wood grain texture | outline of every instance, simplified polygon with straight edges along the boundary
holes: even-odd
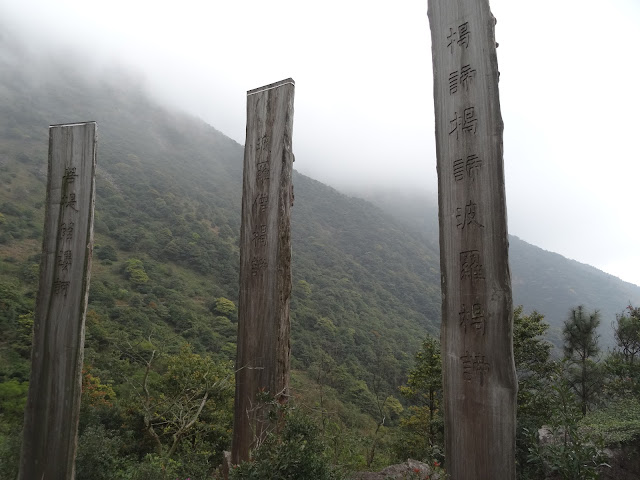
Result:
[[[240,244],[240,282],[234,425],[232,449],[232,462],[236,464],[249,458],[250,451],[268,426],[263,409],[257,408],[256,393],[267,392],[282,403],[286,402],[289,394],[290,338],[289,308],[291,288],[291,208],[293,200],[292,173],[293,154],[292,143],[294,92],[295,87],[292,78],[247,92],[247,123],[243,179],[242,222]]]
[[[515,479],[515,419],[517,386],[512,347],[512,305],[503,163],[502,121],[498,93],[498,71],[493,17],[487,0],[429,0],[429,18],[431,27],[434,80],[442,287],[442,331],[446,467],[453,480]]]
[[[47,194],[42,254],[34,323],[34,334],[31,360],[32,364],[25,418],[19,478],[23,480],[42,479],[73,479],[74,473],[81,391],[85,320],[87,306],[93,243],[93,223],[95,191],[96,147],[96,123],[89,123],[50,126]]]

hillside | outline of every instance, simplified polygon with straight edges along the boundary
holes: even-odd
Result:
[[[221,315],[216,301],[221,298],[237,302],[241,172],[243,147],[198,119],[161,107],[146,95],[136,78],[113,72],[97,77],[80,73],[77,65],[42,55],[25,62],[30,53],[5,38],[0,59],[0,169],[2,176],[0,191],[0,281],[15,300],[3,306],[0,328],[9,339],[18,317],[33,309],[44,206],[48,125],[90,119],[98,122],[98,163],[95,232],[96,244],[89,305],[95,322],[88,325],[88,358],[99,364],[117,332],[122,341],[134,342],[153,333],[161,341],[175,346],[183,337],[196,351],[209,352],[231,360],[235,355],[235,314]],[[379,357],[387,354],[390,373],[383,381],[385,391],[392,392],[403,382],[415,351],[428,331],[436,335],[439,316],[438,256],[415,235],[370,203],[349,197],[297,173],[294,178],[296,197],[292,222],[294,289],[292,304],[293,366],[307,370],[326,350],[334,363],[349,373],[340,383],[347,399],[350,389],[363,389],[370,398],[367,385],[378,372]],[[25,359],[0,348],[4,363],[0,376],[27,379]],[[144,281],[136,282],[131,269],[141,270]]]
[[[634,305],[640,304],[640,287],[624,281],[590,266],[537,247],[515,236],[510,235],[510,262],[514,305],[523,305],[525,313],[536,310],[544,315],[550,326],[549,339],[558,346],[562,345],[561,330],[570,308],[582,304],[589,310],[599,310],[601,315],[600,333],[602,346],[609,347],[613,345],[613,332],[611,324],[615,319],[630,303]],[[352,190],[354,194],[369,200],[400,221],[409,229],[423,236],[427,243],[437,249],[438,233],[437,197],[419,192],[367,189]]]

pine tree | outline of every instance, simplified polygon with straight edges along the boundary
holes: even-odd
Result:
[[[569,318],[564,322],[563,336],[564,340],[564,357],[569,366],[567,374],[568,385],[574,390],[579,399],[583,417],[586,413],[588,408],[594,401],[602,382],[602,374],[598,361],[600,350],[598,343],[599,336],[596,331],[600,323],[600,315],[597,310],[589,314],[582,305],[570,310]]]

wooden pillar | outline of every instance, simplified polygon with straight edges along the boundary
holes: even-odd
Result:
[[[498,88],[498,72],[495,37],[495,19],[491,13],[488,0],[429,0],[429,16],[432,38],[439,208],[442,295],[442,325],[441,334],[443,369],[445,428],[445,458],[447,471],[453,480],[515,479],[515,419],[517,384],[513,356],[512,335],[513,321],[503,162],[503,124],[500,111]]]
[[[81,391],[85,319],[87,306],[93,243],[93,223],[95,188],[96,148],[96,123],[89,123],[50,126],[49,133],[48,181],[42,255],[34,324],[34,334],[31,361],[32,365],[25,416],[19,480],[45,479],[74,479]]]
[[[269,428],[264,409],[258,408],[256,396],[259,392],[268,393],[282,403],[287,402],[289,391],[290,345],[291,241],[290,224],[291,208],[293,201],[292,168],[293,159],[292,146],[293,112],[295,84],[291,78],[247,92],[247,121],[243,179],[242,221],[240,244],[240,284],[234,422],[232,449],[232,462],[236,464],[249,459],[250,451]]]

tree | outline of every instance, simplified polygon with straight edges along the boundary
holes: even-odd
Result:
[[[625,309],[629,312],[618,315],[613,325],[616,347],[606,360],[605,365],[608,376],[607,388],[609,392],[622,398],[626,398],[630,395],[636,395],[640,397],[640,362],[636,360],[640,353],[640,308],[635,308],[630,305]]]
[[[581,407],[582,415],[585,416],[589,407],[594,401],[601,384],[601,370],[598,363],[598,355],[600,351],[598,344],[599,336],[596,331],[600,323],[600,316],[597,310],[589,314],[582,305],[570,310],[569,318],[564,322],[563,334],[564,340],[564,356],[568,365],[567,380],[569,385],[578,397]]]
[[[518,417],[527,416],[539,417],[544,414],[547,409],[548,397],[547,392],[557,370],[557,365],[551,361],[551,352],[552,344],[544,340],[544,336],[550,325],[544,322],[544,316],[535,310],[528,315],[523,315],[523,307],[519,306],[514,309],[514,322],[513,343],[515,364],[518,380]]]
[[[137,399],[136,408],[142,418],[145,432],[153,443],[156,454],[166,462],[174,456],[185,439],[192,438],[191,450],[197,441],[212,444],[217,442],[220,431],[229,432],[231,420],[231,407],[233,395],[233,371],[227,363],[214,361],[210,356],[203,356],[193,353],[189,345],[185,344],[177,355],[171,355],[166,358],[166,369],[161,375],[155,371],[158,358],[158,350],[148,341],[146,353],[139,353],[132,347],[129,353],[133,360],[143,363],[144,367],[141,380],[133,377],[127,379],[130,385],[134,388]],[[215,420],[223,422],[222,426],[213,424]],[[222,416],[216,414],[216,410],[226,413]],[[225,437],[225,443],[230,439]],[[222,452],[209,452],[214,454]]]
[[[623,357],[624,361],[632,365],[635,359],[640,353],[640,308],[635,308],[630,305],[627,308],[629,313],[617,315],[617,324],[613,324],[614,330],[614,336],[618,348]]]
[[[523,306],[519,306],[514,309],[514,320],[513,343],[515,364],[518,381],[517,408],[516,455],[518,476],[524,478],[539,478],[541,470],[538,463],[528,462],[529,451],[539,442],[530,432],[537,432],[540,427],[550,420],[551,400],[549,393],[552,389],[558,370],[558,365],[551,360],[551,344],[543,339],[549,325],[544,320],[544,316],[535,310],[528,315],[523,315]]]
[[[435,456],[442,450],[443,436],[443,426],[440,409],[440,405],[442,393],[442,370],[441,349],[439,341],[428,335],[423,342],[421,350],[415,354],[415,367],[410,370],[406,386],[400,387],[402,395],[418,403],[408,408],[412,414],[402,420],[401,425],[407,435],[403,435],[403,456],[410,455],[424,459]],[[409,445],[411,451],[405,450]]]

